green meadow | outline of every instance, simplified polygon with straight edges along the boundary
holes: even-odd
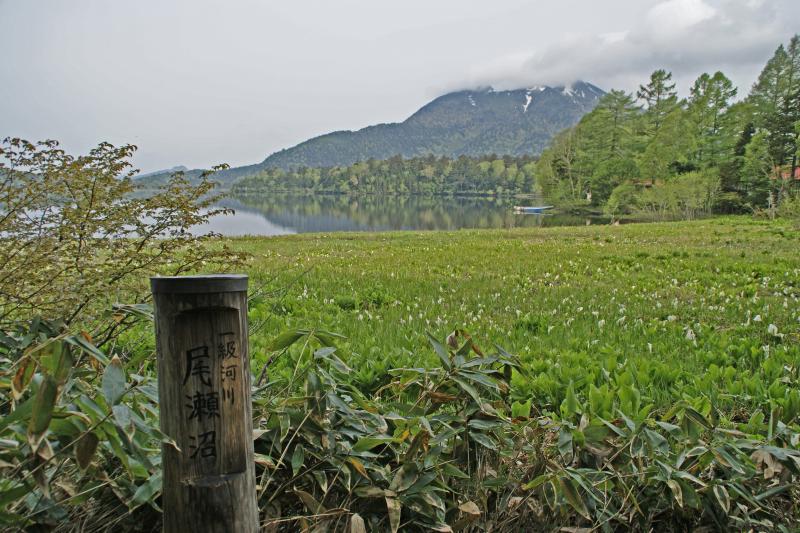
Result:
[[[534,414],[557,414],[570,388],[598,416],[612,417],[620,402],[636,402],[630,407],[663,414],[679,400],[686,400],[704,415],[737,423],[759,423],[771,402],[785,404],[784,415],[792,419],[800,408],[798,377],[800,317],[800,232],[790,226],[741,217],[674,223],[472,231],[302,235],[285,237],[231,239],[232,248],[251,253],[251,286],[260,289],[250,305],[251,341],[256,376],[270,356],[271,341],[285,329],[323,329],[347,337],[338,343],[338,354],[353,370],[349,378],[362,392],[374,392],[390,381],[389,368],[437,365],[425,333],[441,339],[456,329],[467,331],[481,348],[499,346],[520,358],[527,373],[513,375],[511,395],[518,403],[530,402]],[[291,350],[270,362],[267,374],[273,382],[288,378],[294,365]]]

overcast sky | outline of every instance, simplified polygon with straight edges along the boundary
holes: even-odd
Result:
[[[58,138],[69,151],[83,152],[100,141],[138,144],[135,162],[144,172],[180,164],[195,168],[222,162],[238,165],[262,161],[269,153],[326,132],[402,120],[431,99],[450,90],[490,85],[500,88],[517,88],[540,84],[564,84],[581,78],[605,89],[618,88],[633,91],[655,68],[671,68],[683,94],[700,72],[722,69],[746,93],[774,49],[800,30],[800,0],[239,0],[0,0],[0,137],[19,136],[32,140]]]

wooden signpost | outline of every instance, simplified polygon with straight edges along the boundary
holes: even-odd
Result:
[[[151,277],[151,287],[154,299],[161,431],[176,441],[178,449],[166,444],[162,446],[163,489],[162,493],[164,529],[165,533],[182,532],[207,533],[237,532],[246,533],[258,531],[258,512],[256,498],[250,390],[247,314],[247,275],[210,275],[212,276]]]

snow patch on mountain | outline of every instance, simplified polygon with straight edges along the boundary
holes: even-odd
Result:
[[[526,113],[527,111],[527,109],[531,102],[533,98],[530,93],[526,93],[526,101],[523,105],[523,112]]]

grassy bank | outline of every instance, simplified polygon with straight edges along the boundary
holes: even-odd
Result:
[[[800,260],[796,251],[800,232],[785,224],[732,218],[680,223],[476,231],[310,235],[226,240],[233,249],[248,252],[252,294],[250,306],[255,464],[260,520],[266,531],[556,531],[583,528],[601,531],[794,530],[800,525],[800,450],[798,363],[800,359]],[[8,392],[0,425],[2,469],[0,524],[22,528],[36,525],[66,531],[84,523],[86,530],[158,531],[161,527],[161,443],[170,439],[160,433],[152,323],[147,306],[118,306],[115,324],[136,315],[138,322],[102,353],[85,332],[71,334],[58,324],[37,320],[0,338],[0,386]],[[212,240],[197,247],[199,251],[222,251]]]
[[[247,238],[231,240],[233,247],[253,253],[252,282],[285,289],[278,299],[257,300],[251,308],[251,321],[260,326],[251,341],[257,365],[265,360],[270,340],[283,329],[317,327],[346,335],[339,352],[354,370],[352,378],[361,390],[374,391],[388,380],[386,369],[435,363],[424,333],[442,338],[458,327],[471,333],[481,345],[497,344],[518,355],[532,374],[528,377],[514,376],[512,394],[519,401],[531,399],[534,409],[557,411],[571,383],[578,396],[605,394],[616,399],[621,387],[632,386],[641,396],[641,406],[663,411],[680,398],[690,398],[709,415],[711,404],[734,418],[741,407],[748,412],[772,398],[781,400],[796,385],[800,318],[800,256],[797,252],[800,233],[790,227],[738,218],[678,223],[437,233],[321,234],[273,238]],[[289,372],[289,356],[273,365],[273,378]]]

